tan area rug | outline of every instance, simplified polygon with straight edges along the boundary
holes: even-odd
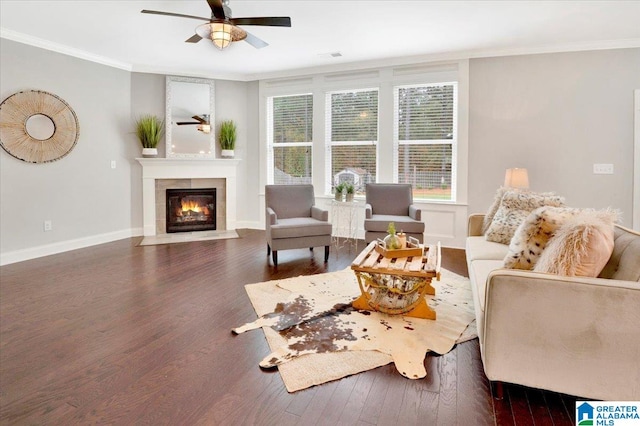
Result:
[[[262,327],[272,352],[259,364],[265,368],[277,366],[288,391],[292,392],[375,368],[393,362],[400,373],[411,379],[425,377],[424,358],[428,350],[443,354],[451,350],[455,344],[477,337],[469,280],[443,269],[440,281],[433,281],[436,296],[427,296],[429,305],[438,313],[436,321],[354,310],[349,304],[361,294],[355,274],[349,269],[337,272],[246,285],[245,289],[259,318],[255,321],[232,330],[239,333]]]

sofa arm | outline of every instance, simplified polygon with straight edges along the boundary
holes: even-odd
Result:
[[[483,234],[482,230],[485,216],[485,214],[471,214],[468,219],[468,236],[482,236]]]
[[[277,215],[273,209],[267,206],[266,211],[266,221],[268,225],[273,225],[277,224]]]
[[[369,203],[365,204],[365,218],[367,219],[371,219],[372,217],[372,208],[371,204],[367,204]]]
[[[311,209],[311,215],[314,219],[326,222],[328,222],[329,212],[316,206],[312,206]]]
[[[492,272],[488,275],[485,302],[484,331],[481,346],[485,371],[488,379],[508,382],[596,399],[611,400],[640,400],[640,326],[640,285],[636,282],[594,278],[565,277],[548,274],[501,269]]]
[[[419,221],[421,221],[421,210],[415,205],[410,205],[409,208],[409,216],[413,219]]]

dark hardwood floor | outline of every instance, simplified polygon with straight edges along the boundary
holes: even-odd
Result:
[[[0,424],[71,425],[75,424],[154,425],[286,425],[290,424],[399,425],[574,425],[575,397],[505,384],[504,400],[494,400],[482,367],[477,340],[461,344],[445,356],[426,355],[427,378],[413,381],[401,377],[391,365],[291,394],[286,391],[278,373],[259,369],[258,362],[270,351],[261,331],[232,336],[230,329],[256,318],[243,287],[246,283],[339,270],[349,266],[358,250],[332,250],[328,264],[323,263],[323,249],[280,251],[277,272],[268,260],[263,230],[240,230],[241,239],[137,247],[140,237],[0,267]],[[463,250],[443,250],[443,267],[466,276]]]

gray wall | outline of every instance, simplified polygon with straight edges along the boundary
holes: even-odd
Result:
[[[75,110],[80,126],[80,135],[76,147],[65,157],[55,162],[43,164],[30,164],[13,158],[4,151],[0,152],[0,253],[98,236],[126,237],[134,227],[140,226],[141,219],[132,224],[132,215],[141,216],[140,210],[132,207],[132,160],[139,149],[131,130],[130,103],[131,92],[129,72],[101,65],[0,38],[0,97],[4,99],[14,93],[23,90],[38,89],[53,93],[65,100]],[[44,220],[52,220],[53,231],[43,232]],[[115,159],[117,167],[111,170],[110,161]]]
[[[569,206],[602,208],[610,206],[622,210],[624,224],[631,227],[632,211],[633,150],[633,91],[640,88],[640,49],[612,50],[518,56],[470,60],[469,194],[469,212],[485,212],[492,201],[496,188],[503,183],[505,169],[512,167],[528,168],[531,190],[553,191],[565,196]],[[593,175],[593,163],[614,163],[614,175]]]
[[[489,206],[496,188],[502,183],[505,169],[511,167],[528,167],[532,190],[555,191],[566,196],[568,205],[580,207],[614,207],[623,211],[625,225],[631,224],[633,160],[633,90],[640,88],[640,49],[616,50],[474,59],[470,63],[469,212],[482,212]],[[96,236],[124,237],[142,232],[141,167],[134,159],[140,156],[140,146],[132,132],[134,118],[144,112],[164,116],[165,76],[127,72],[0,38],[0,95],[3,99],[20,90],[38,89],[51,92],[66,100],[76,112],[81,128],[78,144],[67,157],[49,164],[26,164],[0,151],[0,254],[75,240],[97,241]],[[263,166],[259,160],[259,102],[257,82],[216,81],[216,121],[233,118],[238,124],[236,155],[240,160],[238,186],[238,219],[240,227],[260,227],[259,175]],[[592,163],[614,163],[614,175],[592,175]],[[53,231],[43,232],[43,220],[53,220]],[[110,169],[110,160],[117,160],[117,169]],[[160,156],[165,154],[161,143]]]

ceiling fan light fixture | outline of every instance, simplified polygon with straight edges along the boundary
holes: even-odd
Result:
[[[202,131],[203,133],[208,134],[210,133],[211,128],[210,124],[200,124],[202,125],[198,125],[197,128],[198,131]]]
[[[244,40],[247,36],[246,31],[225,21],[220,22],[213,22],[201,25],[196,28],[196,33],[201,37],[205,39],[210,39],[218,49],[223,50],[227,48],[234,42]]]
[[[231,32],[232,28],[232,25],[225,23],[211,23],[210,26],[211,28],[210,37],[214,44],[218,49],[222,50],[226,48],[231,44],[232,40],[232,36]]]

